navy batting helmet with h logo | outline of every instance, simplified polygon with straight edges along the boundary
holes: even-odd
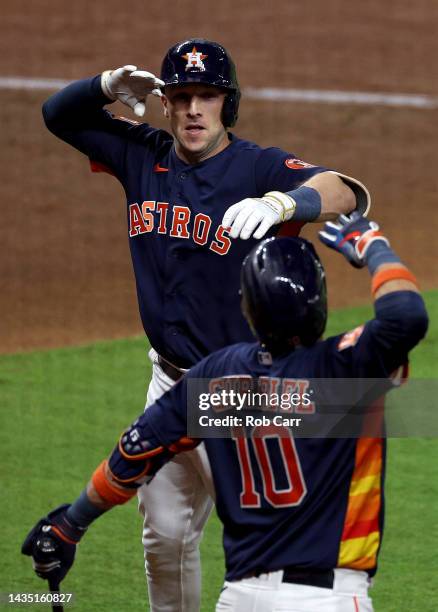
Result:
[[[240,96],[240,91],[234,63],[227,51],[218,43],[198,38],[194,38],[175,44],[167,53],[163,61],[161,71],[161,78],[166,85],[183,85],[191,83],[199,83],[217,86],[227,91],[222,113],[222,121],[225,127],[232,127],[237,121]]]
[[[243,311],[253,331],[259,339],[272,353],[276,354],[291,350],[297,344],[309,346],[315,343],[321,336],[325,328],[327,316],[327,305],[325,275],[324,269],[312,244],[307,240],[300,238],[268,238],[255,247],[246,258],[242,266],[241,285]]]

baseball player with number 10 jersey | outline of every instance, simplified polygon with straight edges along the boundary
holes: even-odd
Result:
[[[389,390],[393,372],[406,364],[408,353],[426,333],[428,318],[413,275],[403,266],[376,224],[358,216],[351,219],[342,216],[340,224],[327,224],[320,238],[329,246],[341,252],[355,267],[369,266],[375,303],[375,317],[356,330],[321,341],[327,318],[325,273],[313,246],[301,238],[270,238],[254,248],[242,266],[242,309],[259,342],[235,344],[206,357],[130,426],[122,435],[111,456],[97,468],[87,488],[73,504],[57,508],[35,526],[26,539],[22,552],[33,556],[36,572],[42,577],[62,580],[73,563],[75,548],[87,528],[100,514],[134,496],[136,488],[149,480],[175,454],[193,448],[201,440],[187,437],[189,416],[200,418],[196,395],[189,393],[191,383],[204,378],[216,387],[251,379],[278,391],[318,379],[352,379],[349,410],[356,409],[362,400],[361,379],[380,379]],[[205,438],[205,445],[212,468],[218,514],[223,523],[226,579],[215,610],[237,612],[373,612],[368,592],[370,577],[375,575],[383,531],[385,444],[383,437],[363,437],[363,427],[371,413],[362,412],[359,437],[314,436],[294,437],[293,430],[284,424],[234,426],[228,438]],[[316,395],[311,416],[323,422],[328,415]],[[367,389],[367,402],[375,400],[381,393],[381,384],[374,390]],[[48,539],[45,551],[38,544],[43,536]],[[215,415],[224,413],[221,405]]]
[[[128,232],[142,324],[152,347],[153,375],[147,394],[147,406],[154,402],[180,378],[182,373],[210,353],[232,343],[251,340],[251,332],[239,308],[239,278],[241,262],[261,237],[282,234],[296,236],[305,222],[328,219],[355,209],[367,213],[370,195],[360,182],[323,167],[301,161],[293,154],[274,148],[262,148],[227,131],[237,120],[240,91],[233,62],[222,45],[201,39],[192,39],[173,46],[164,57],[160,78],[130,65],[73,83],[51,97],[44,105],[43,113],[48,128],[57,136],[89,157],[93,170],[109,172],[119,180],[125,189]],[[199,610],[200,577],[198,543],[212,504],[211,474],[203,445],[167,464],[150,486],[140,489],[140,508],[145,517],[143,539],[152,610],[172,612]],[[148,93],[160,98],[172,133],[111,114],[104,107],[117,99],[142,116]]]

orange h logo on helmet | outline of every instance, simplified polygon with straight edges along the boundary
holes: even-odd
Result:
[[[205,70],[205,66],[203,60],[209,56],[201,53],[203,52],[197,52],[195,45],[191,52],[183,55],[182,57],[187,60],[186,71],[192,68],[198,68],[201,70]]]

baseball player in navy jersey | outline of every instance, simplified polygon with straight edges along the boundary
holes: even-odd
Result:
[[[320,341],[327,318],[325,273],[312,244],[300,238],[270,238],[252,249],[242,267],[242,310],[259,342],[240,343],[224,348],[203,359],[129,427],[122,435],[111,456],[96,469],[87,487],[72,505],[62,505],[40,521],[27,536],[22,552],[33,557],[35,571],[43,578],[62,580],[72,565],[76,546],[89,525],[103,512],[134,497],[136,489],[153,478],[156,472],[176,454],[193,448],[200,440],[187,437],[188,387],[191,379],[214,379],[215,386],[250,377],[278,391],[319,378],[386,379],[388,389],[392,373],[407,362],[408,353],[426,333],[428,318],[413,275],[403,266],[376,224],[354,213],[351,219],[342,216],[339,223],[328,223],[320,234],[323,242],[343,254],[356,268],[367,264],[372,276],[375,318],[353,331]],[[256,426],[236,429],[230,438],[205,438],[205,445],[213,474],[218,515],[223,522],[226,576],[216,610],[267,612],[372,612],[368,589],[371,577],[375,574],[383,527],[383,479],[385,463],[385,446],[383,437],[294,437],[289,427]]]
[[[239,264],[260,239],[280,233],[295,236],[306,222],[330,219],[356,209],[365,215],[370,205],[366,188],[357,180],[298,159],[296,155],[274,148],[262,148],[228,132],[237,120],[240,92],[233,61],[222,45],[201,39],[192,39],[173,46],[164,57],[160,77],[129,65],[74,83],[52,96],[44,105],[43,116],[50,131],[89,157],[93,170],[110,172],[122,183],[126,194],[129,240],[142,322],[152,348],[153,375],[147,394],[148,407],[181,378],[184,371],[215,350],[235,342],[251,340],[251,332],[239,309]],[[211,474],[203,445],[191,452],[175,458],[160,473],[151,485],[139,491],[140,508],[145,517],[143,536],[151,607],[158,611],[196,611],[199,607],[200,578],[198,546],[203,526],[211,509]],[[118,99],[141,117],[149,94],[160,98],[171,133],[114,115],[103,108]]]

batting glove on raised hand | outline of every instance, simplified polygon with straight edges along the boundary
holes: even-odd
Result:
[[[137,70],[137,66],[127,65],[112,71],[106,71],[101,74],[101,87],[104,94],[111,100],[118,100],[125,104],[134,110],[135,114],[140,117],[144,116],[146,105],[146,97],[150,94],[158,96],[162,95],[160,88],[164,86],[164,82],[148,71]]]
[[[343,254],[349,263],[356,268],[363,268],[366,264],[366,254],[371,244],[378,240],[382,241],[389,246],[389,242],[385,236],[380,232],[378,224],[362,216],[358,212],[354,212],[349,215],[341,215],[336,223],[329,221],[325,223],[323,230],[319,231],[319,238],[325,245]]]
[[[54,583],[58,583],[62,581],[73,564],[77,545],[86,530],[73,526],[66,516],[70,504],[64,504],[55,509],[37,523],[27,536],[21,548],[21,553],[32,557],[34,570],[37,575]]]
[[[239,237],[245,240],[252,236],[256,239],[262,238],[273,225],[289,220],[292,216],[296,207],[296,202],[286,194],[275,191],[266,193],[262,198],[247,198],[229,207],[225,213],[222,222],[222,226],[230,229],[230,235],[233,239]]]

